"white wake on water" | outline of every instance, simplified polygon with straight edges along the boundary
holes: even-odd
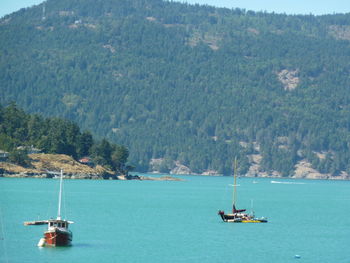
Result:
[[[275,181],[271,181],[272,184],[295,184],[299,185],[301,184],[305,184],[307,183],[295,182],[290,182],[286,181],[288,182]]]

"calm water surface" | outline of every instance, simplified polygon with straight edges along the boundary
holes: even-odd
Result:
[[[16,179],[0,178],[0,262],[118,262],[242,262],[246,263],[255,262],[325,262],[350,263],[350,182],[338,181],[280,180],[275,180],[283,183],[271,183],[271,179],[257,179],[243,178],[238,180],[238,208],[250,208],[253,199],[255,215],[268,217],[269,224],[237,224],[223,223],[217,214],[218,209],[229,210],[232,199],[232,177],[218,177],[186,176],[182,182],[166,181],[118,181],[64,180],[64,199],[62,211],[68,219],[76,223],[70,226],[73,233],[73,246],[66,248],[40,248],[36,246],[46,226],[23,226],[24,221],[57,217],[57,204],[58,180],[48,179]],[[294,255],[300,255],[299,259]]]

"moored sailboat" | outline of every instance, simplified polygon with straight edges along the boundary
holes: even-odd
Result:
[[[233,196],[232,213],[227,213],[227,215],[224,211],[220,210],[218,214],[222,219],[224,222],[243,223],[266,223],[268,219],[264,218],[256,218],[253,212],[250,214],[245,213],[247,209],[237,209],[236,207],[237,193],[236,187],[237,185],[236,180],[237,164],[237,160],[235,157],[234,166],[234,179],[233,192]]]
[[[71,245],[72,239],[72,232],[68,229],[69,225],[73,223],[73,222],[61,218],[61,213],[62,191],[63,177],[63,173],[61,170],[60,181],[59,197],[58,204],[58,213],[56,219],[52,219],[39,221],[27,222],[23,223],[26,225],[38,225],[47,224],[48,226],[47,230],[44,233],[44,237],[39,240],[38,246],[46,246],[44,245],[53,246],[67,246]]]

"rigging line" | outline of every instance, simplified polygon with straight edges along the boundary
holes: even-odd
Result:
[[[62,184],[62,193],[63,203],[64,213],[64,217],[65,219],[69,218],[67,216],[66,203],[65,188],[65,184]]]
[[[233,193],[233,202],[232,202],[234,206],[236,206],[237,198],[236,188],[237,184],[236,175],[237,177],[237,157],[235,157],[233,165],[233,174],[234,178]]]
[[[61,170],[60,175],[60,184],[59,193],[58,206],[57,219],[61,219],[61,209],[62,195],[62,191],[63,175],[63,170]]]
[[[220,190],[221,196],[221,203],[224,205],[226,205],[231,202],[228,202],[229,198],[232,194],[232,186],[231,182],[232,178],[231,176],[223,176],[223,186],[221,192]],[[226,182],[229,181],[229,183]]]
[[[56,206],[55,200],[57,191],[55,187],[52,187],[52,185],[49,186],[50,190],[48,190],[48,194],[52,196],[50,198],[46,198],[48,199],[48,203],[46,215],[46,218],[54,218],[54,214],[55,215],[53,211]],[[49,180],[48,182],[55,184],[56,180],[56,179],[51,178],[54,180]],[[55,202],[55,206],[54,204]]]
[[[1,235],[0,240],[2,240],[4,252],[5,261],[8,263],[9,262],[8,259],[7,251],[6,246],[6,241],[4,229],[4,222],[2,214],[2,210],[0,206],[0,217],[1,231]]]
[[[53,204],[54,200],[53,196],[53,192],[54,191],[50,190],[49,193],[50,194],[52,195],[50,198],[46,198],[48,199],[48,203],[46,215],[46,218],[52,218],[52,214],[50,214],[53,209]]]

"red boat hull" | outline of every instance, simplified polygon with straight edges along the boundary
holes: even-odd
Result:
[[[46,245],[53,246],[70,246],[72,241],[72,233],[69,231],[63,231],[56,228],[57,229],[46,231],[44,234],[45,241]]]

